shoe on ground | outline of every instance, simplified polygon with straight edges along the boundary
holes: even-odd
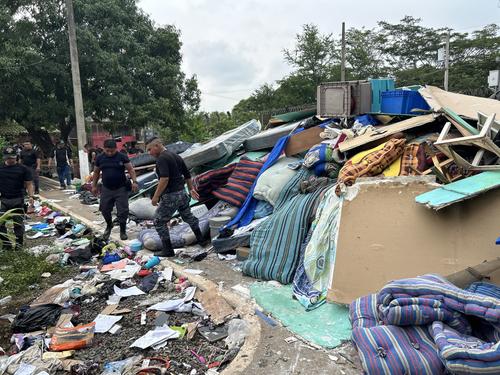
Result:
[[[60,188],[60,190],[65,190],[66,189],[66,185],[61,185]]]
[[[103,234],[103,239],[108,240],[109,240],[111,234],[112,228],[113,227],[106,227],[106,228]]]
[[[126,241],[124,240],[128,240],[128,236],[125,232],[121,232],[120,235],[120,239]]]

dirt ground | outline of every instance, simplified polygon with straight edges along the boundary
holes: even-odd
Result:
[[[242,373],[271,375],[292,374],[361,374],[362,372],[357,354],[350,341],[335,350],[326,350],[314,347],[299,340],[291,344],[285,343],[285,339],[293,335],[283,326],[271,327],[261,320],[256,320],[260,323],[261,333],[260,340],[254,353],[242,353],[243,356],[252,356],[250,365]],[[140,317],[137,311],[126,315],[119,324],[124,326],[117,336],[111,334],[97,335],[95,345],[91,348],[83,350],[77,354],[77,358],[85,360],[91,360],[97,356],[104,356],[110,359],[122,358],[127,354],[134,354],[136,350],[130,351],[126,347],[140,335],[146,332],[154,320],[154,316],[148,316],[148,324],[144,326],[139,325]],[[218,259],[216,254],[212,254],[200,262],[190,264],[189,267],[203,270],[202,277],[215,283],[224,290],[230,290],[232,286],[239,284],[246,287],[255,280],[241,274],[238,261],[222,261]],[[194,338],[194,342],[184,342],[180,340],[174,344],[170,343],[160,352],[174,359],[174,364],[180,363],[178,370],[186,374],[190,372],[182,364],[182,360],[195,368],[199,368],[193,360],[194,356],[189,357],[189,351],[194,348],[205,356],[209,357],[217,354],[217,348],[222,349],[219,345],[204,348],[202,344],[204,339],[198,336]],[[60,205],[67,207],[74,212],[90,221],[96,221],[100,219],[95,207],[82,205],[76,200],[72,200],[53,187],[45,184],[42,188],[42,195],[51,199],[61,199]],[[86,323],[97,315],[103,301],[99,301],[90,309],[84,308],[79,320]],[[188,318],[175,314],[170,318],[172,323],[180,323]],[[131,308],[140,301],[139,297],[134,297],[130,300]],[[124,301],[120,305],[124,304],[130,302]],[[127,345],[118,342],[125,341]],[[197,317],[190,316],[191,320]]]

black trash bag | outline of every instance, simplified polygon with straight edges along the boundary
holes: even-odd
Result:
[[[73,264],[83,264],[87,263],[92,259],[92,255],[91,246],[89,245],[84,248],[77,248],[72,251],[71,252],[69,258],[69,262]]]
[[[16,317],[12,325],[12,331],[15,333],[28,333],[43,329],[47,327],[55,326],[61,314],[63,307],[56,304],[45,304],[36,306],[23,308]]]

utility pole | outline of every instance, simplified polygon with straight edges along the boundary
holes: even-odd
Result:
[[[76,124],[77,130],[78,150],[80,173],[80,177],[82,180],[89,175],[88,157],[84,150],[84,146],[87,142],[82,95],[81,86],[78,54],[74,13],[72,0],[66,0],[66,5],[68,28],[70,53],[74,99]]]
[[[445,54],[444,59],[445,57],[444,66],[445,64],[444,81],[444,87],[445,91],[448,91],[449,75],[449,67],[450,53],[449,49],[450,39],[450,31],[448,28],[446,35],[445,50]]]
[[[345,44],[346,46],[345,39],[345,22],[342,22],[342,36],[341,59],[341,81],[345,81],[346,79],[346,74],[345,70],[346,62],[346,57]]]

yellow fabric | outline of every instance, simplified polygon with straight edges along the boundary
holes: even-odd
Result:
[[[402,159],[399,157],[388,167],[381,174],[387,177],[399,176],[401,169],[401,163]],[[353,156],[350,160],[354,165],[362,161],[363,158],[369,154],[382,149],[385,147],[386,143],[382,144],[369,150],[363,151]]]
[[[351,164],[355,164],[360,163],[363,158],[369,154],[379,150],[383,149],[386,143],[384,143],[376,147],[366,151],[363,151],[353,156],[350,160],[353,163]]]
[[[390,177],[399,176],[401,172],[401,165],[402,157],[399,157],[387,168],[382,172],[382,175],[386,177]]]

